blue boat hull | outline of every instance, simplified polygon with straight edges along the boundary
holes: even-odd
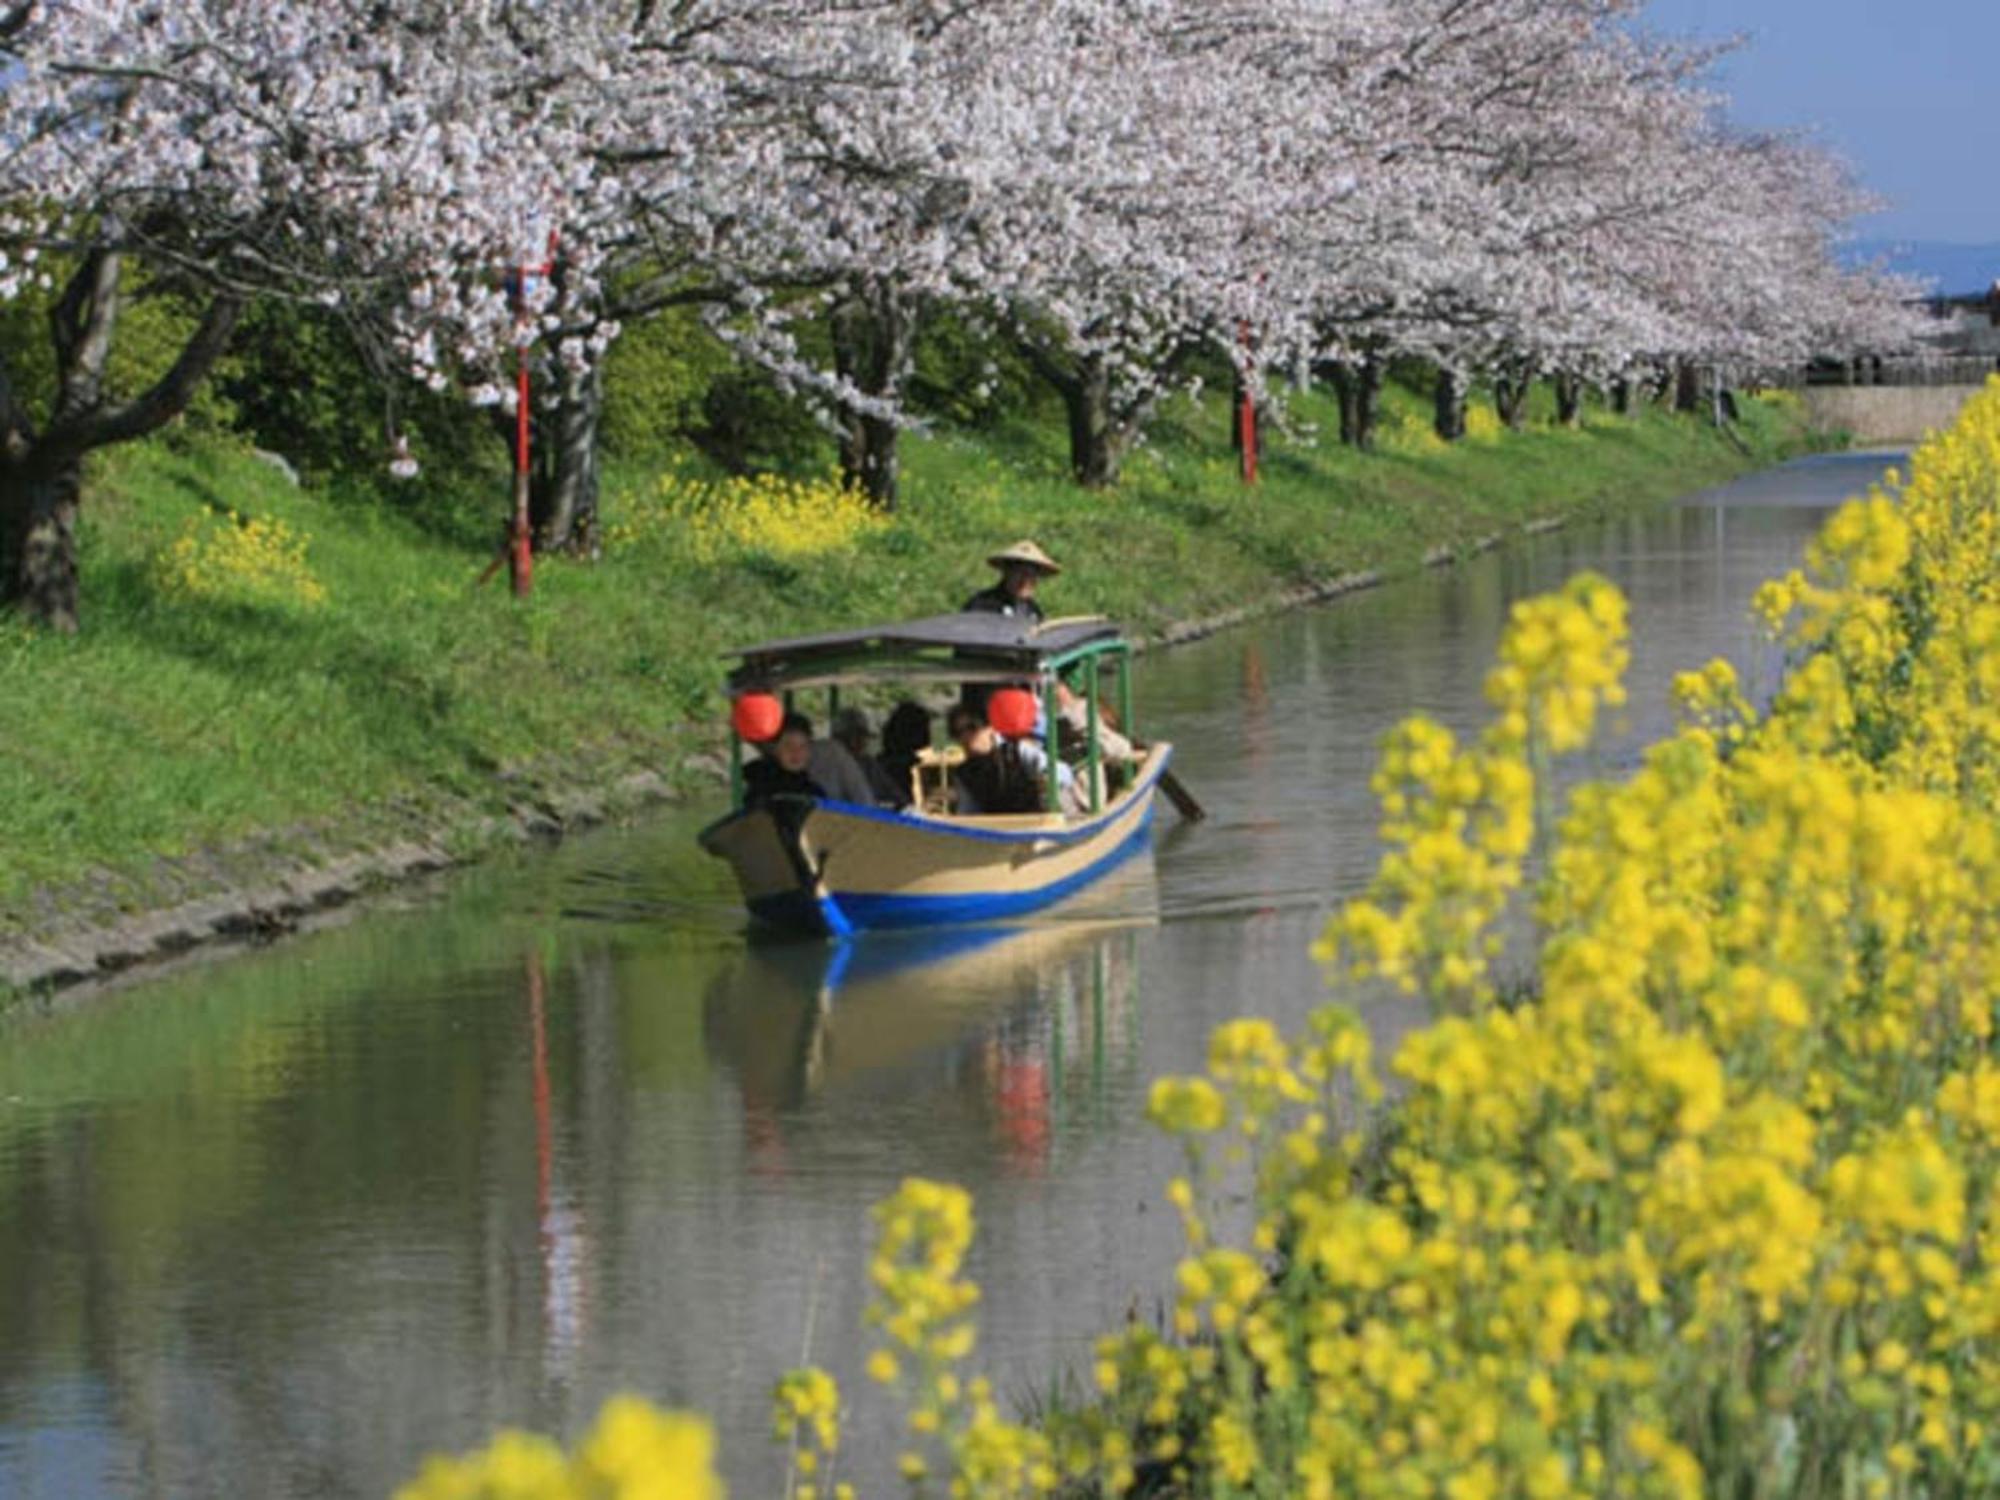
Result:
[[[1155,794],[1171,753],[1168,745],[1150,747],[1134,784],[1097,815],[1076,819],[1037,815],[1005,817],[924,817],[827,800],[738,812],[710,826],[701,836],[702,846],[732,864],[752,918],[776,928],[844,936],[856,931],[1006,921],[1070,898],[1146,848],[1150,841]]]

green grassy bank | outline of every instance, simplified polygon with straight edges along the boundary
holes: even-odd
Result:
[[[1330,405],[1301,397],[1293,433],[1272,437],[1260,487],[1238,484],[1220,404],[1176,403],[1113,494],[1087,494],[1067,482],[1058,433],[1025,428],[978,438],[939,432],[908,440],[902,513],[798,524],[799,490],[767,484],[721,495],[692,472],[622,467],[609,477],[606,556],[596,565],[546,561],[529,602],[472,583],[488,556],[424,497],[428,479],[387,497],[295,486],[245,449],[216,438],[140,446],[101,457],[85,509],[85,631],[68,640],[0,622],[0,941],[26,938],[78,908],[138,910],[163,899],[162,862],[178,860],[175,895],[206,852],[259,838],[267,853],[293,840],[301,854],[411,834],[519,799],[524,785],[603,785],[642,767],[677,775],[689,751],[717,740],[716,650],[750,637],[951,607],[988,576],[979,559],[996,545],[1031,534],[1068,566],[1047,600],[1054,613],[1109,612],[1142,632],[1251,603],[1287,587],[1357,569],[1413,567],[1423,553],[1522,525],[1658,499],[1790,455],[1809,443],[1794,408],[1748,400],[1736,439],[1658,412],[1439,446],[1427,437],[1415,395],[1390,392],[1383,452],[1363,456],[1336,445]],[[728,503],[746,499],[772,518],[772,545],[730,531]]]

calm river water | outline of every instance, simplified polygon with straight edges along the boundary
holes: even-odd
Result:
[[[1158,1189],[1176,1161],[1141,1118],[1150,1079],[1197,1066],[1212,1025],[1247,1012],[1296,1021],[1325,995],[1307,948],[1329,910],[1371,871],[1376,814],[1366,783],[1379,736],[1418,709],[1465,728],[1482,722],[1479,690],[1508,601],[1596,567],[1630,593],[1635,640],[1629,725],[1599,755],[1612,768],[1665,726],[1671,673],[1725,653],[1768,687],[1775,666],[1745,617],[1755,584],[1792,564],[1825,506],[1866,485],[1882,456],[1815,459],[1638,519],[1561,534],[1144,660],[1139,676],[1141,724],[1179,746],[1177,764],[1213,817],[1183,830],[1164,807],[1156,849],[1078,907],[1023,932],[828,947],[748,945],[723,870],[691,848],[699,815],[672,816],[495,864],[334,929],[0,1024],[0,1496],[384,1496],[434,1448],[471,1446],[503,1423],[573,1434],[610,1392],[630,1388],[716,1417],[735,1494],[773,1495],[783,1472],[766,1436],[769,1383],[806,1353],[830,1364],[863,1403],[851,1427],[865,1474],[891,1449],[896,1429],[859,1374],[870,1204],[908,1173],[954,1179],[974,1191],[981,1231],[972,1272],[986,1289],[981,1361],[1023,1399],[1065,1368],[1086,1370],[1093,1335],[1158,1304],[1179,1240]],[[1380,1047],[1422,1017],[1383,1002],[1370,1008]]]

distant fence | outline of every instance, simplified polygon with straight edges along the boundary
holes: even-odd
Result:
[[[1849,361],[1817,361],[1786,383],[1791,384],[1845,386],[1965,385],[1982,383],[1989,374],[2000,373],[2000,351],[1947,354],[1933,353],[1911,358],[1864,357]]]
[[[1814,426],[1826,431],[1845,431],[1861,444],[1914,443],[1931,431],[1949,427],[1965,402],[1982,388],[1977,384],[1906,386],[1807,386],[1801,393]]]

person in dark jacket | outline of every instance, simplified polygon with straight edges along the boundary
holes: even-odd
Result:
[[[745,807],[755,806],[777,796],[825,797],[826,793],[809,773],[813,747],[812,724],[803,715],[790,714],[785,717],[778,736],[764,748],[764,755],[744,767]]]
[[[1040,579],[1059,575],[1061,567],[1031,540],[1023,540],[987,558],[990,564],[1001,571],[1001,581],[971,597],[962,608],[966,612],[990,612],[1019,618],[1038,626],[1046,618],[1035,596]],[[1058,708],[1065,727],[1064,744],[1076,746],[1079,755],[1087,741],[1087,705],[1066,682],[1057,681]],[[1100,717],[1099,735],[1101,752],[1107,764],[1128,764],[1135,758],[1133,744],[1104,718]],[[982,714],[993,688],[979,684],[966,684],[961,691],[961,703]]]
[[[1040,625],[1045,615],[1035,596],[1040,580],[1060,574],[1060,566],[1032,541],[1024,540],[988,557],[988,564],[1000,571],[1001,577],[994,585],[971,596],[962,607],[963,611],[995,613]]]
[[[898,703],[885,722],[882,734],[881,766],[888,780],[897,790],[896,807],[907,807],[912,801],[913,770],[920,752],[930,747],[932,732],[932,713],[917,701],[907,699]]]
[[[987,563],[1000,571],[1000,580],[968,598],[961,608],[962,612],[992,613],[1015,619],[1030,627],[1041,625],[1046,617],[1035,596],[1041,578],[1056,576],[1062,569],[1031,540],[1024,540],[988,557]],[[983,714],[992,686],[967,682],[962,688],[960,701],[975,712]]]
[[[968,815],[1040,812],[1045,808],[1043,772],[1047,769],[1040,747],[1031,740],[1012,741],[999,736],[980,712],[961,703],[953,707],[947,721],[948,732],[964,752],[964,760],[953,771],[957,813]]]

